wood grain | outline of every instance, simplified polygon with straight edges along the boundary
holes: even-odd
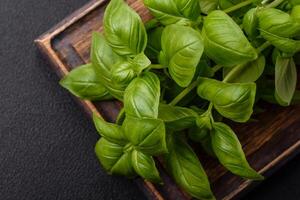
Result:
[[[260,106],[265,109],[264,113],[254,116],[257,121],[251,123],[234,125],[234,129],[238,136],[251,166],[267,177],[271,174],[300,151],[300,106],[293,106],[285,108],[267,104],[261,104]],[[93,0],[36,40],[37,45],[49,60],[60,77],[65,76],[72,69],[79,65],[89,62],[91,35],[93,31],[102,31],[102,20],[105,7],[108,1],[104,0]],[[211,158],[206,155],[199,149],[197,144],[193,144],[203,165],[207,172],[217,199],[235,199],[243,195],[248,190],[259,183],[247,181],[233,175],[224,169],[216,160]],[[181,200],[190,198],[179,189],[173,181],[167,174],[162,167],[159,167],[165,182],[164,186],[160,186],[154,185],[148,182],[144,182],[140,179],[136,180],[138,184],[146,193],[149,199],[177,199]],[[96,112],[107,120],[113,122],[122,106],[121,102],[115,101],[110,101],[93,103],[89,101],[78,101],[90,117],[92,112]],[[127,0],[128,4],[139,13],[144,22],[152,18],[148,11],[143,5],[141,0]]]

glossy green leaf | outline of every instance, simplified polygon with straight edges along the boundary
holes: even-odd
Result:
[[[126,136],[131,143],[137,150],[149,155],[156,155],[167,152],[165,136],[165,127],[163,121],[158,119],[144,118],[142,118],[144,119],[127,116],[126,117],[122,126]]]
[[[214,151],[217,157],[224,167],[233,173],[244,178],[256,180],[260,180],[264,178],[249,166],[247,161],[241,145],[237,137],[230,127],[223,123],[218,122],[213,124],[213,129],[211,133],[212,145]]]
[[[266,62],[265,57],[262,55],[255,60],[241,65],[239,65],[233,68],[228,72],[226,78],[225,76],[226,82],[235,83],[244,83],[255,82],[263,73],[265,68]]]
[[[123,62],[116,63],[112,69],[112,77],[113,81],[119,84],[129,84],[136,76],[137,75],[134,69],[134,64],[131,63],[127,61],[123,61]]]
[[[116,52],[120,55],[128,56],[133,57],[138,54],[144,51],[147,43],[147,36],[145,28],[141,19],[139,15],[122,0],[111,0],[105,11],[104,18],[104,29],[106,38],[112,48]]]
[[[104,138],[101,138],[97,143],[95,147],[95,151],[98,158],[101,164],[106,171],[111,174],[122,175],[130,177],[134,176],[135,174],[134,168],[133,168],[131,160],[131,152],[123,152],[124,146],[114,143],[109,141]]]
[[[93,100],[91,101],[104,100],[110,99],[112,98],[109,94],[105,87],[103,85],[100,79],[97,75],[92,65],[91,64],[87,64],[74,69],[68,74],[60,81],[60,85],[69,91],[74,95],[82,99]]]
[[[250,38],[254,38],[258,36],[259,35],[258,24],[259,24],[257,14],[257,8],[252,8],[244,15],[243,20],[243,28],[246,33]]]
[[[237,122],[245,122],[249,120],[251,115],[253,112],[253,106],[255,99],[256,87],[255,83],[225,83],[212,79],[204,78],[200,78],[200,80],[197,92],[200,97],[207,100],[211,101],[213,104],[215,109],[223,116]]]
[[[160,60],[162,64],[168,66],[169,72],[172,78],[179,86],[184,87],[188,86],[191,82],[195,74],[197,66],[199,62],[203,52],[204,48],[201,35],[198,32],[191,28],[178,25],[170,25],[165,28],[162,35],[162,50],[160,56]]]
[[[156,183],[162,183],[159,173],[155,165],[155,163],[154,159],[150,156],[141,152],[134,150],[132,153],[132,164],[137,174],[144,178],[145,180],[150,181]]]
[[[283,58],[279,56],[278,56],[276,61],[275,70],[275,95],[276,99],[280,105],[285,106],[286,106],[290,105],[296,89],[297,77],[297,71],[293,58]]]
[[[111,123],[104,121],[105,120],[101,118],[95,113],[94,112],[93,117],[94,124],[97,130],[102,137],[111,142],[116,143],[122,145],[124,145],[128,143],[128,140],[126,139],[122,129],[119,125]]]
[[[209,182],[206,174],[197,156],[190,146],[186,142],[183,138],[180,138],[174,135],[170,135],[168,138],[168,145],[169,153],[164,155],[164,161],[169,172],[172,176],[176,183],[185,191],[193,197],[200,199],[211,200],[215,199],[211,191]]]
[[[288,14],[280,10],[273,8],[266,8],[268,9],[263,9],[258,13],[259,25],[261,35],[273,45],[280,50],[286,53],[293,54],[300,50],[300,41],[292,39],[300,33],[300,24]]]
[[[164,104],[160,104],[159,109],[158,118],[164,121],[165,124],[168,129],[170,129],[178,131],[194,126],[196,117],[198,116],[196,112],[191,109],[186,108],[184,107],[172,106]]]
[[[200,8],[202,13],[207,14],[214,10],[216,10],[218,6],[219,1],[217,0],[199,0]]]
[[[131,62],[133,63],[135,67],[134,69],[137,74],[139,74],[145,69],[151,65],[151,61],[148,58],[144,53],[139,53],[141,54],[136,55]]]
[[[124,99],[124,106],[126,114],[131,116],[135,116],[140,118],[142,117],[157,118],[158,114],[158,109],[160,97],[160,82],[158,78],[155,74],[150,72],[147,72],[134,79],[128,86],[125,92]]]
[[[112,75],[111,73],[112,69],[116,63],[123,61],[123,59],[115,53],[114,53],[112,49],[108,44],[104,37],[100,34],[95,32],[94,31],[92,39],[91,56],[91,60],[93,64],[93,66],[99,78],[99,80],[106,88],[111,95],[120,100],[122,100],[123,99],[124,91],[127,86],[126,84],[119,84],[113,81],[112,79]]]
[[[196,20],[200,13],[200,8],[198,2],[198,0],[189,0],[185,1],[179,0],[144,0],[144,4],[148,7],[154,17],[164,25],[168,25],[178,23],[176,24],[187,25],[193,24],[191,22]]]
[[[205,49],[205,54],[218,64],[222,65],[226,67],[231,67],[236,65],[245,63],[256,59],[258,55],[257,54],[255,49],[251,45],[241,29],[233,20],[232,18],[228,16],[225,12],[218,10],[212,12],[205,18],[202,33]]]

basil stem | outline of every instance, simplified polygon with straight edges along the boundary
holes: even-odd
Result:
[[[244,1],[231,7],[224,10],[222,10],[226,13],[229,13],[237,10],[248,5],[252,4],[254,2],[251,0],[248,0]]]

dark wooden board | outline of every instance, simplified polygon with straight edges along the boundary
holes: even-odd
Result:
[[[273,172],[294,156],[300,152],[300,106],[293,106],[285,108],[267,104],[261,105],[266,111],[256,117],[259,121],[233,126],[242,144],[248,160],[251,165],[266,177],[270,176]],[[38,46],[52,64],[59,77],[63,77],[73,68],[84,63],[89,62],[89,58],[91,35],[92,31],[102,31],[102,19],[107,0],[94,0],[75,12],[35,41]],[[233,175],[227,171],[214,159],[207,156],[200,151],[197,151],[198,155],[206,170],[210,179],[214,193],[218,199],[236,199],[259,183],[245,180]],[[146,196],[150,199],[177,199],[181,200],[190,198],[179,189],[163,169],[159,167],[165,182],[164,186],[157,186],[137,178],[138,185],[145,191]],[[112,101],[93,103],[89,101],[78,101],[90,117],[92,112],[97,112],[109,121],[114,121],[122,105],[117,101]],[[150,20],[151,16],[148,11],[143,5],[141,0],[128,0],[127,2],[139,13],[144,21]]]

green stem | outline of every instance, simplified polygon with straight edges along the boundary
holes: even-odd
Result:
[[[151,64],[150,67],[152,69],[163,69],[168,67],[158,64]]]
[[[145,26],[146,30],[149,30],[154,28],[158,26],[159,23],[157,19],[152,19],[148,21],[145,23]]]
[[[229,13],[237,10],[248,5],[252,4],[254,2],[251,0],[248,0],[244,1],[231,7],[224,10],[222,10],[226,13]]]
[[[263,51],[270,46],[271,46],[271,43],[268,41],[267,41],[264,43],[256,49],[257,53],[259,54]]]
[[[278,6],[283,2],[286,0],[275,0],[269,4],[264,7],[269,8],[274,8]]]
[[[231,78],[234,77],[234,76],[237,70],[238,72],[239,68],[240,65],[236,65],[238,66],[233,67],[232,70],[229,70],[231,71],[227,74],[223,80],[224,83],[228,82],[228,80],[229,82]]]
[[[213,72],[215,73],[223,67],[224,66],[218,64],[213,67],[212,68]]]
[[[169,105],[174,106],[179,102],[188,94],[195,88],[197,87],[199,83],[199,79],[197,79],[197,80],[193,82],[178,95],[169,103]]]

